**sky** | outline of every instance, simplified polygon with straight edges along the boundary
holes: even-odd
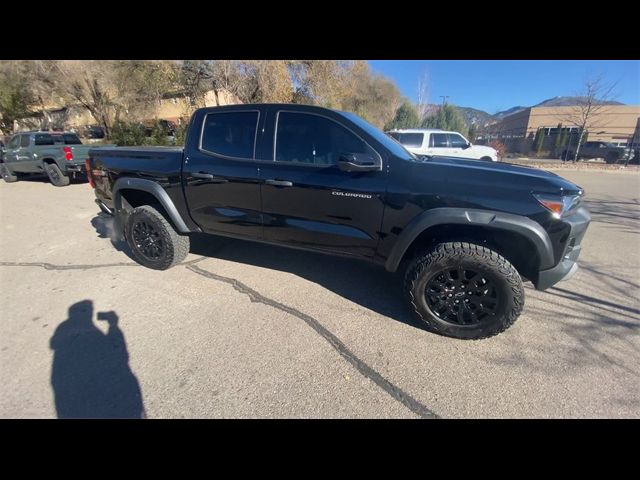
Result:
[[[429,79],[429,103],[440,103],[444,100],[439,96],[448,96],[447,102],[460,106],[477,108],[492,114],[516,106],[531,106],[556,96],[573,96],[580,90],[586,76],[603,74],[606,82],[617,82],[615,100],[627,104],[640,105],[640,61],[636,60],[570,60],[551,60],[545,61],[529,60],[369,60],[372,69],[394,80],[403,94],[416,102],[418,78],[425,72]]]

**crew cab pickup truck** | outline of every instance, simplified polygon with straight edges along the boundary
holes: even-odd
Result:
[[[514,165],[453,158],[418,158],[390,137],[354,114],[306,105],[262,104],[202,108],[193,114],[184,148],[103,148],[90,151],[86,167],[100,209],[115,216],[116,234],[127,241],[136,260],[148,268],[164,270],[183,261],[189,252],[190,233],[197,232],[258,241],[361,259],[381,265],[390,272],[403,271],[407,305],[428,330],[457,338],[477,339],[501,333],[519,317],[524,305],[523,278],[543,290],[574,274],[590,216],[582,204],[583,189],[552,173]]]
[[[619,146],[609,142],[597,141],[589,141],[584,143],[580,149],[578,155],[578,160],[585,159],[591,159],[602,158],[608,164],[612,164],[620,162],[624,162],[633,158],[633,153],[632,149]],[[568,149],[563,152],[560,159],[571,161],[575,158],[575,147]]]
[[[67,186],[70,182],[70,176],[85,175],[84,165],[90,146],[84,146],[76,133],[62,132],[44,132],[24,132],[14,135],[5,147],[0,170],[1,175],[6,182],[14,182],[19,180],[20,176],[37,173],[46,173],[54,186]]]
[[[498,152],[493,148],[488,146],[478,145],[474,145],[458,132],[433,129],[403,129],[387,131],[387,134],[399,142],[408,150],[418,156],[446,156],[497,162],[498,160]]]

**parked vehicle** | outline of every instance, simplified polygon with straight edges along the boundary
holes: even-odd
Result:
[[[86,126],[83,130],[83,136],[89,139],[95,140],[102,139],[106,137],[104,130],[104,128],[98,125],[92,125]]]
[[[616,145],[608,142],[596,141],[588,141],[583,144],[578,153],[578,160],[587,159],[592,159],[601,158],[608,164],[623,162],[629,159],[630,154],[633,153],[631,149]],[[573,161],[575,154],[575,149],[567,149],[561,154],[561,159],[569,161]]]
[[[366,260],[383,266],[389,271],[405,270],[404,285],[408,305],[429,330],[457,338],[478,339],[501,333],[519,317],[524,305],[523,277],[541,291],[574,274],[590,215],[582,205],[583,189],[552,173],[514,165],[444,157],[420,158],[354,114],[305,105],[259,104],[198,109],[192,117],[184,149],[160,147],[91,149],[87,163],[88,176],[101,210],[115,216],[116,236],[126,239],[137,262],[149,268],[163,270],[182,262],[189,252],[191,231],[270,243]]]
[[[491,147],[478,145],[474,145],[458,132],[437,130],[438,129],[404,129],[388,131],[387,134],[396,140],[411,152],[419,156],[446,156],[497,162],[498,158],[497,151]]]
[[[67,186],[70,182],[70,178],[85,174],[84,163],[91,146],[84,146],[76,134],[68,132],[52,132],[40,131],[38,132],[22,132],[13,136],[4,149],[3,161],[0,165],[1,174],[5,182],[14,182],[24,175],[39,173],[46,173],[54,186]]]

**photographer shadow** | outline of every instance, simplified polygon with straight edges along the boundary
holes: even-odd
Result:
[[[69,317],[57,327],[50,341],[50,346],[54,353],[51,382],[55,398],[55,404],[58,418],[145,418],[145,414],[140,386],[137,379],[129,367],[129,357],[123,332],[118,326],[118,315],[114,312],[98,312],[98,320],[105,320],[109,326],[106,335],[93,324],[93,301],[85,300],[73,304],[69,309]]]

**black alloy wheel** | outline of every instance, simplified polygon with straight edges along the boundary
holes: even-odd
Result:
[[[141,220],[133,224],[132,233],[133,243],[137,251],[147,259],[152,261],[156,261],[162,258],[165,253],[164,243],[160,234],[154,227],[152,224],[144,220]]]
[[[432,314],[446,322],[456,325],[475,325],[491,319],[496,315],[500,297],[494,281],[488,275],[469,268],[458,267],[444,270],[433,275],[425,287],[425,300]]]

